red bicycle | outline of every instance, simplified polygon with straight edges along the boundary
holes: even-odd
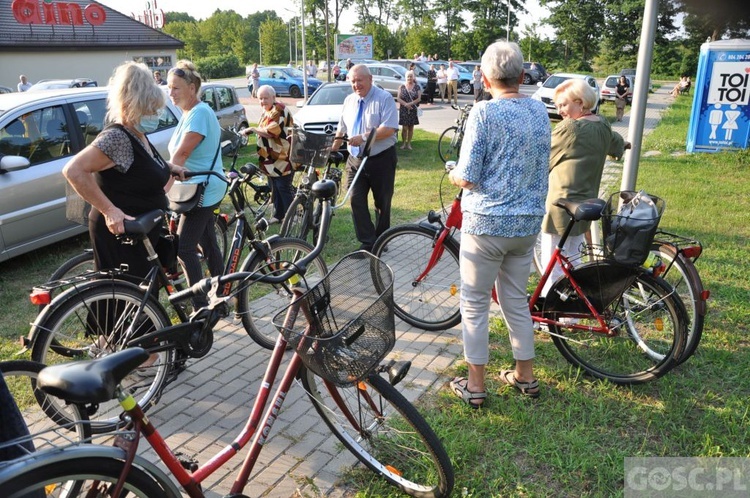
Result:
[[[541,331],[550,334],[555,345],[567,360],[595,377],[621,384],[642,383],[664,375],[677,364],[685,348],[688,318],[679,296],[667,282],[638,265],[624,265],[610,259],[600,259],[589,262],[573,261],[562,254],[561,250],[575,222],[599,220],[606,203],[598,198],[579,203],[561,199],[554,204],[571,215],[571,221],[529,301],[533,320]],[[460,293],[459,242],[455,232],[461,229],[461,191],[454,199],[444,224],[441,215],[431,211],[426,222],[397,226],[383,233],[375,243],[373,253],[394,269],[394,293],[395,313],[409,324],[428,330],[444,330],[460,323]],[[552,287],[545,298],[541,297],[541,291],[555,266],[561,267],[564,274]]]

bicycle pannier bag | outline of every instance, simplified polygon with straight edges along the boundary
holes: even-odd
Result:
[[[603,230],[605,238],[605,250],[608,256],[620,263],[630,265],[642,265],[648,256],[664,207],[664,201],[656,196],[650,196],[643,191],[639,192],[622,192],[614,194],[610,198],[602,218]],[[625,201],[618,211],[619,197]]]
[[[206,185],[206,183],[174,183],[167,194],[169,205],[169,209],[177,213],[187,213],[201,205]]]

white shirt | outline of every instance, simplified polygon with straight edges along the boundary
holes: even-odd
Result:
[[[449,67],[446,69],[447,77],[448,81],[454,81],[459,79],[459,73],[458,69],[454,66],[453,68]]]
[[[17,90],[20,92],[24,92],[28,90],[32,85],[33,84],[29,82],[25,83],[21,83],[19,82],[17,86]]]

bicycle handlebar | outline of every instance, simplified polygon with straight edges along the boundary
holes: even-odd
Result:
[[[309,264],[320,255],[325,245],[332,217],[332,211],[331,200],[335,193],[336,188],[334,182],[330,180],[323,180],[315,183],[312,188],[312,194],[323,200],[323,206],[319,232],[316,245],[308,255],[298,261],[294,262],[283,273],[276,275],[260,275],[255,272],[237,272],[222,276],[203,279],[189,288],[169,296],[170,303],[175,304],[199,295],[205,295],[214,287],[219,288],[228,283],[246,280],[271,284],[280,284],[285,282],[297,275],[304,275]]]

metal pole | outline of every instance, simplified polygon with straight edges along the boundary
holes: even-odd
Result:
[[[510,28],[510,0],[507,0],[507,14],[506,35],[506,42],[510,41],[509,40]]]
[[[306,42],[305,34],[304,7],[304,0],[300,0],[301,14],[301,22],[302,32],[301,36],[302,40],[302,48],[303,84],[304,88],[303,90],[304,100],[307,101],[308,97],[307,69]]]
[[[637,64],[637,73],[630,116],[630,120],[628,133],[631,144],[631,151],[626,151],[621,186],[621,190],[634,190],[637,177],[638,167],[641,150],[646,109],[649,87],[653,49],[658,18],[658,0],[646,0],[645,4],[643,24]]]
[[[327,77],[327,81],[331,82],[332,71],[331,66],[330,42],[329,25],[328,4],[328,0],[324,0],[325,18],[325,26],[326,48],[326,57]]]
[[[287,23],[288,25],[289,45],[289,59],[290,63],[293,59],[292,54],[292,48],[291,29],[291,20]]]

